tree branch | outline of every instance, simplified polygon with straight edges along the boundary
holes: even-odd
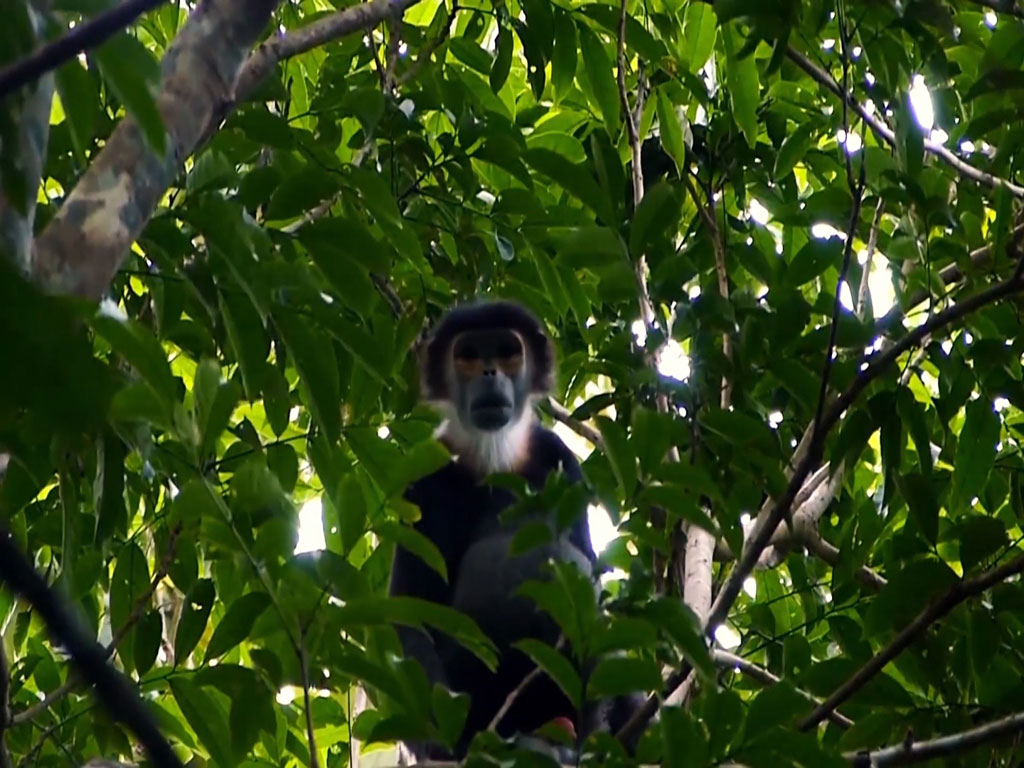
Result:
[[[62,37],[0,70],[0,102],[13,91],[32,82],[83,52],[99,45],[143,14],[168,0],[125,0],[121,4],[95,17],[75,28]]]
[[[765,685],[773,685],[783,680],[766,669],[736,654],[721,650],[713,650],[713,659],[717,665],[727,668],[733,668]],[[840,727],[845,729],[853,726],[854,722],[850,719],[841,714],[834,712],[829,715],[830,720]],[[795,691],[801,696],[811,702],[817,704],[820,700],[804,690],[793,687]]]
[[[1018,712],[1004,718],[955,734],[916,743],[893,746],[868,752],[848,753],[843,756],[857,768],[881,768],[885,766],[905,765],[959,754],[1007,735],[1024,732],[1024,712]]]
[[[895,133],[879,118],[870,113],[837,83],[830,73],[821,68],[793,47],[788,47],[787,56],[813,79],[847,102],[850,108],[879,136],[890,146],[896,146]],[[1016,197],[1024,197],[1024,188],[1009,181],[983,171],[967,163],[945,147],[926,136],[924,140],[924,147],[926,151],[936,156],[959,173],[963,177],[992,188],[1004,188]]]
[[[213,134],[221,119],[228,114],[235,105],[249,98],[280,62],[355,32],[371,28],[386,18],[399,16],[419,0],[370,0],[358,5],[350,7],[283,35],[267,39],[250,55],[241,68],[234,86],[232,99],[223,103],[214,123],[208,127],[203,138]]]
[[[1000,13],[1007,13],[1020,19],[1024,19],[1024,11],[1012,0],[970,0],[970,1]]]
[[[1024,281],[1017,277],[1011,277],[931,317],[891,347],[872,356],[871,361],[859,374],[850,386],[824,413],[819,432],[811,436],[807,453],[796,468],[782,497],[773,505],[762,524],[756,526],[741,558],[720,591],[704,626],[705,635],[710,636],[724,620],[740,592],[744,581],[753,569],[779,524],[790,508],[804,481],[818,462],[824,445],[824,438],[868,385],[904,353],[919,343],[922,338],[961,319],[976,310],[1024,290]],[[652,694],[615,736],[621,740],[631,738],[640,732],[658,709],[658,697]],[[685,661],[681,667],[666,683],[664,697],[668,698],[690,673],[691,665]]]
[[[126,253],[146,224],[175,175],[192,151],[218,106],[228,99],[241,63],[280,0],[249,0],[242,6],[232,0],[202,0],[164,56],[161,90],[156,100],[167,134],[167,150],[160,156],[149,145],[135,119],[130,116],[122,120],[37,241],[33,275],[40,287],[51,293],[98,299],[104,294]]]
[[[98,697],[112,718],[121,722],[131,730],[142,744],[155,768],[183,768],[182,764],[160,732],[150,711],[124,675],[107,662],[106,651],[88,634],[79,618],[67,610],[16,545],[6,526],[0,525],[0,577],[15,591],[26,599],[46,623],[57,642],[65,647],[85,679],[92,684]]]
[[[914,642],[934,623],[949,613],[962,602],[981,593],[1015,575],[1024,571],[1024,554],[1014,560],[971,579],[955,583],[940,599],[930,604],[894,638],[892,642],[867,662],[809,715],[800,722],[798,727],[803,730],[814,727],[839,705],[848,699],[882,670],[886,664]]]
[[[105,658],[109,659],[131,629],[138,623],[160,584],[166,576],[173,561],[182,525],[178,524],[170,530],[166,551],[147,589],[134,602],[128,617],[122,626],[114,633],[110,642],[105,647]],[[34,719],[65,697],[81,683],[80,678],[72,671],[65,682],[49,693],[39,702],[14,715],[10,721],[12,725],[20,725]]]

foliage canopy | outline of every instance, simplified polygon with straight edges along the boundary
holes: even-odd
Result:
[[[188,4],[162,4],[99,47],[58,67],[49,122],[32,124],[28,88],[0,101],[0,242],[11,252],[0,281],[0,445],[10,456],[0,490],[0,520],[138,686],[183,761],[221,767],[345,765],[405,736],[458,733],[465,706],[399,657],[394,623],[439,627],[489,661],[495,649],[470,620],[449,610],[384,595],[396,542],[443,570],[435,549],[408,526],[418,511],[400,498],[407,483],[449,460],[431,436],[438,417],[418,403],[414,348],[425,327],[454,302],[493,294],[521,300],[545,320],[558,346],[558,390],[543,414],[582,455],[588,490],[618,528],[603,550],[607,602],[599,611],[569,574],[530,591],[560,622],[577,652],[629,651],[583,682],[545,645],[526,649],[574,697],[629,690],[661,692],[664,677],[689,665],[698,670],[684,703],[662,707],[636,759],[673,765],[845,765],[859,751],[953,735],[1024,710],[1022,370],[1020,240],[1024,15],[1013,3],[913,0],[902,2],[627,0],[418,0],[398,17],[286,56],[186,160],[117,270],[100,304],[40,292],[22,277],[46,251],[14,253],[18,220],[44,233],[126,113],[139,125],[138,142],[161,152],[170,146],[155,99],[160,61],[189,18]],[[0,587],[0,654],[9,664],[10,723],[0,722],[0,765],[64,766],[134,755],[128,733],[100,710],[29,605]],[[266,43],[283,45],[345,10],[344,2],[296,0],[276,8]],[[82,251],[63,267],[87,272],[96,228],[134,215],[113,184],[105,207],[81,212]],[[28,5],[6,1],[0,55],[8,65],[29,53],[37,40]],[[971,752],[957,738],[943,765],[1015,765],[1016,744],[986,740]],[[757,511],[781,524],[752,573],[734,558]],[[59,0],[46,12],[46,38],[101,12],[107,3]],[[699,640],[713,582],[725,620],[709,652]],[[683,533],[713,532],[717,559],[690,557]],[[298,549],[300,509],[322,522],[323,542]],[[23,143],[48,134],[40,177],[32,178]],[[626,759],[607,735],[592,745],[602,761]],[[816,704],[847,685],[834,706],[808,719]],[[558,505],[571,490],[552,486],[541,501]],[[149,167],[140,161],[130,178],[144,185]],[[898,748],[877,764],[899,764]]]

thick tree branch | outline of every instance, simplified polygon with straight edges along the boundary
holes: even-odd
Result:
[[[78,617],[68,611],[16,545],[6,526],[0,525],[0,577],[16,592],[24,597],[46,623],[55,640],[66,648],[83,676],[94,687],[97,696],[107,709],[110,716],[126,725],[135,735],[143,746],[155,768],[183,768],[182,764],[160,732],[150,711],[124,675],[107,662],[106,650],[91,637]]]
[[[138,17],[167,0],[125,0],[122,3],[78,26],[65,35],[24,58],[15,62],[0,70],[0,102],[13,91],[36,80],[43,75],[54,70],[80,53],[99,45],[117,32],[123,29]]]
[[[886,766],[906,765],[960,754],[1008,735],[1024,732],[1024,712],[1018,712],[1006,717],[959,733],[916,743],[902,744],[868,752],[850,753],[843,756],[857,768],[882,768]]]
[[[799,729],[805,730],[815,726],[874,677],[892,660],[919,638],[930,626],[949,613],[962,602],[981,593],[1013,576],[1024,572],[1024,554],[1011,561],[973,578],[955,583],[944,595],[921,611],[916,618],[901,631],[891,643],[867,662],[809,715],[799,723]]]
[[[156,100],[168,137],[166,153],[159,155],[150,147],[134,117],[129,116],[121,122],[37,241],[33,274],[40,286],[51,293],[98,299],[104,294],[121,262],[185,160],[191,154],[217,107],[229,98],[241,63],[269,19],[279,0],[248,0],[243,6],[230,0],[203,0],[192,14],[164,56],[161,91]]]
[[[847,102],[850,108],[879,136],[890,146],[896,146],[896,138],[894,132],[879,118],[872,114],[841,87],[830,74],[793,47],[788,47],[787,56],[793,61],[813,79]],[[933,141],[928,137],[924,137],[924,149],[939,158],[963,177],[992,188],[1004,188],[1016,197],[1024,197],[1024,187],[1018,185],[974,167],[960,158],[941,144]]]

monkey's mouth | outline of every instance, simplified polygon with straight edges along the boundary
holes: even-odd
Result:
[[[471,409],[473,420],[477,427],[483,429],[498,429],[508,423],[512,412],[512,405],[508,400],[499,396],[483,397],[474,403]]]

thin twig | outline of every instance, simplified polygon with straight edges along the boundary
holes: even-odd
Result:
[[[105,658],[109,659],[131,629],[138,623],[157,588],[166,576],[173,561],[181,526],[179,523],[170,530],[166,551],[148,587],[134,602],[128,618],[114,633],[110,642],[105,647]],[[31,721],[49,709],[81,684],[81,678],[73,670],[64,682],[37,703],[14,715],[11,719],[12,725],[19,725]]]
[[[721,650],[714,650],[713,659],[717,665],[728,668],[733,668],[761,683],[767,685],[772,685],[782,682],[780,678],[768,670],[736,654]],[[852,720],[837,712],[832,712],[829,719],[841,728],[848,728],[854,725]],[[820,700],[804,690],[794,688],[798,694],[809,701],[817,704]]]
[[[886,665],[925,633],[930,626],[949,613],[959,604],[1024,571],[1024,554],[1015,559],[973,578],[955,583],[941,598],[930,604],[894,638],[892,642],[868,661],[807,717],[801,720],[798,727],[803,731],[815,726],[878,674]]]
[[[816,81],[841,98],[848,100],[850,106],[866,124],[890,146],[896,146],[897,140],[894,132],[879,118],[868,112],[866,108],[846,93],[830,74],[793,47],[788,47],[787,56]],[[924,149],[939,158],[965,178],[992,188],[1004,188],[1016,197],[1024,197],[1024,188],[1007,180],[981,170],[967,163],[941,144],[924,137]]]
[[[503,719],[521,693],[538,677],[545,672],[540,666],[535,666],[506,698],[502,705],[489,723],[487,730],[491,732],[497,732],[497,729]],[[565,637],[561,633],[554,647],[555,651],[560,651],[565,642]]]
[[[320,763],[315,736],[315,731],[312,713],[308,664],[308,658],[305,646],[305,633],[301,633],[298,642],[300,651],[299,656],[303,688],[304,712],[307,733],[308,747],[310,758],[310,768],[319,768]]]
[[[0,102],[17,89],[32,82],[82,53],[99,45],[143,14],[168,0],[127,0],[119,5],[79,25],[62,37],[44,46],[35,52],[15,62],[0,70]]]
[[[884,199],[879,196],[869,234],[867,246],[867,256],[863,268],[857,296],[855,311],[859,319],[864,320],[867,308],[867,301],[870,285],[869,285],[873,257],[877,249],[877,242],[880,224],[885,205]]]
[[[453,4],[445,24],[439,35],[421,49],[415,61],[397,78],[396,83],[400,87],[416,76],[424,64],[429,61],[434,52],[448,39],[452,25],[460,8],[456,0]]]

